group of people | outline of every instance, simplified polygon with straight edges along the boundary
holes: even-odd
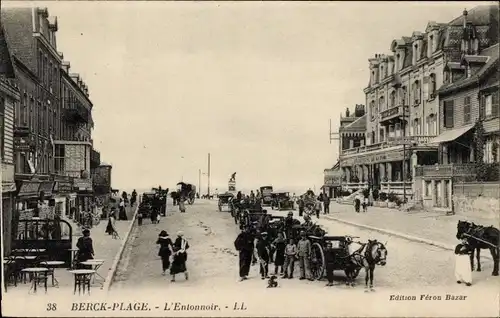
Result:
[[[289,239],[285,239],[283,233],[279,232],[274,240],[270,239],[265,226],[260,227],[258,232],[254,232],[251,226],[245,226],[234,242],[234,246],[239,253],[239,274],[241,282],[248,279],[250,268],[252,264],[259,263],[259,272],[262,279],[270,278],[270,272],[269,267],[272,262],[274,265],[274,275],[280,275],[284,278],[290,279],[294,278],[295,262],[299,262],[300,274],[299,279],[302,280],[306,279],[313,280],[310,263],[311,247],[311,243],[307,236],[305,230],[300,232],[300,237],[296,242],[293,238],[293,226],[301,223],[293,217],[293,212],[289,212],[284,221],[284,231]],[[311,228],[313,224],[309,216],[305,215],[304,219],[303,228]]]
[[[179,231],[174,241],[169,236],[165,230],[162,230],[159,234],[156,244],[160,245],[158,256],[160,256],[162,264],[162,275],[166,275],[166,271],[170,268],[171,281],[175,283],[175,277],[177,274],[184,273],[186,281],[188,278],[188,273],[186,264],[187,260],[187,251],[190,247],[188,241],[184,237],[183,231]]]

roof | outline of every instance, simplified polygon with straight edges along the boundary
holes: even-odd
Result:
[[[13,78],[15,77],[14,68],[12,62],[12,61],[4,34],[5,34],[3,27],[0,23],[0,76],[3,76],[9,78]]]
[[[32,71],[36,73],[36,64],[33,35],[32,30],[33,30],[32,19],[32,8],[8,8],[1,10],[1,15],[0,17],[4,28],[6,41],[12,55],[16,57]]]
[[[491,19],[496,17],[497,22],[498,20],[498,14],[499,6],[494,4],[490,5],[485,5],[477,6],[468,11],[467,18],[467,22],[477,26],[478,25],[486,25],[490,24]],[[462,26],[464,21],[464,17],[465,16],[461,15],[450,22],[449,25],[454,26]]]
[[[345,131],[349,131],[364,132],[366,129],[366,119],[367,115],[365,113],[364,115],[360,117],[348,125],[344,126],[345,127],[340,127],[340,130]]]
[[[470,77],[453,83],[443,85],[439,90],[439,94],[444,94],[449,93],[455,90],[467,87],[469,85],[476,83],[486,75],[491,70],[496,67],[498,68],[499,52],[499,45],[498,43],[486,49],[481,52],[481,56],[485,56],[489,57],[488,61],[474,74]]]

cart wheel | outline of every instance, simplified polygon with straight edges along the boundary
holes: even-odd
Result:
[[[323,250],[323,247],[318,243],[316,242],[312,244],[311,249],[311,271],[313,276],[315,280],[320,280],[324,277],[325,267],[325,258]]]
[[[360,268],[356,268],[352,269],[345,269],[344,271],[346,276],[354,280],[355,279],[356,279],[359,274],[360,270]]]

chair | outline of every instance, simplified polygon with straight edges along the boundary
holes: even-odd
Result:
[[[36,281],[33,283],[38,284],[43,283],[44,289],[45,289],[45,293],[47,293],[47,285],[48,279],[50,275],[48,271],[46,272],[41,272],[36,274],[38,275],[34,275],[33,278]]]
[[[85,287],[87,287],[88,293],[89,295],[90,293],[91,275],[89,274],[74,274],[74,294],[76,294],[76,290],[78,286],[79,296],[81,293],[82,287],[83,289],[83,294],[85,294]]]

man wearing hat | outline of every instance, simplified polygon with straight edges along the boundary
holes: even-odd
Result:
[[[299,263],[300,271],[300,280],[306,279],[313,280],[311,276],[309,258],[311,254],[311,244],[309,240],[306,236],[305,231],[301,231],[300,234],[301,239],[299,241],[297,245]]]
[[[259,258],[260,266],[260,271],[261,277],[262,279],[269,278],[268,273],[269,269],[270,253],[270,248],[267,235],[267,232],[262,232],[257,243],[257,253]]]
[[[249,227],[242,227],[242,232],[239,234],[234,243],[236,249],[239,253],[239,275],[241,281],[246,280],[248,276],[252,259],[254,248],[254,238],[250,231]]]

